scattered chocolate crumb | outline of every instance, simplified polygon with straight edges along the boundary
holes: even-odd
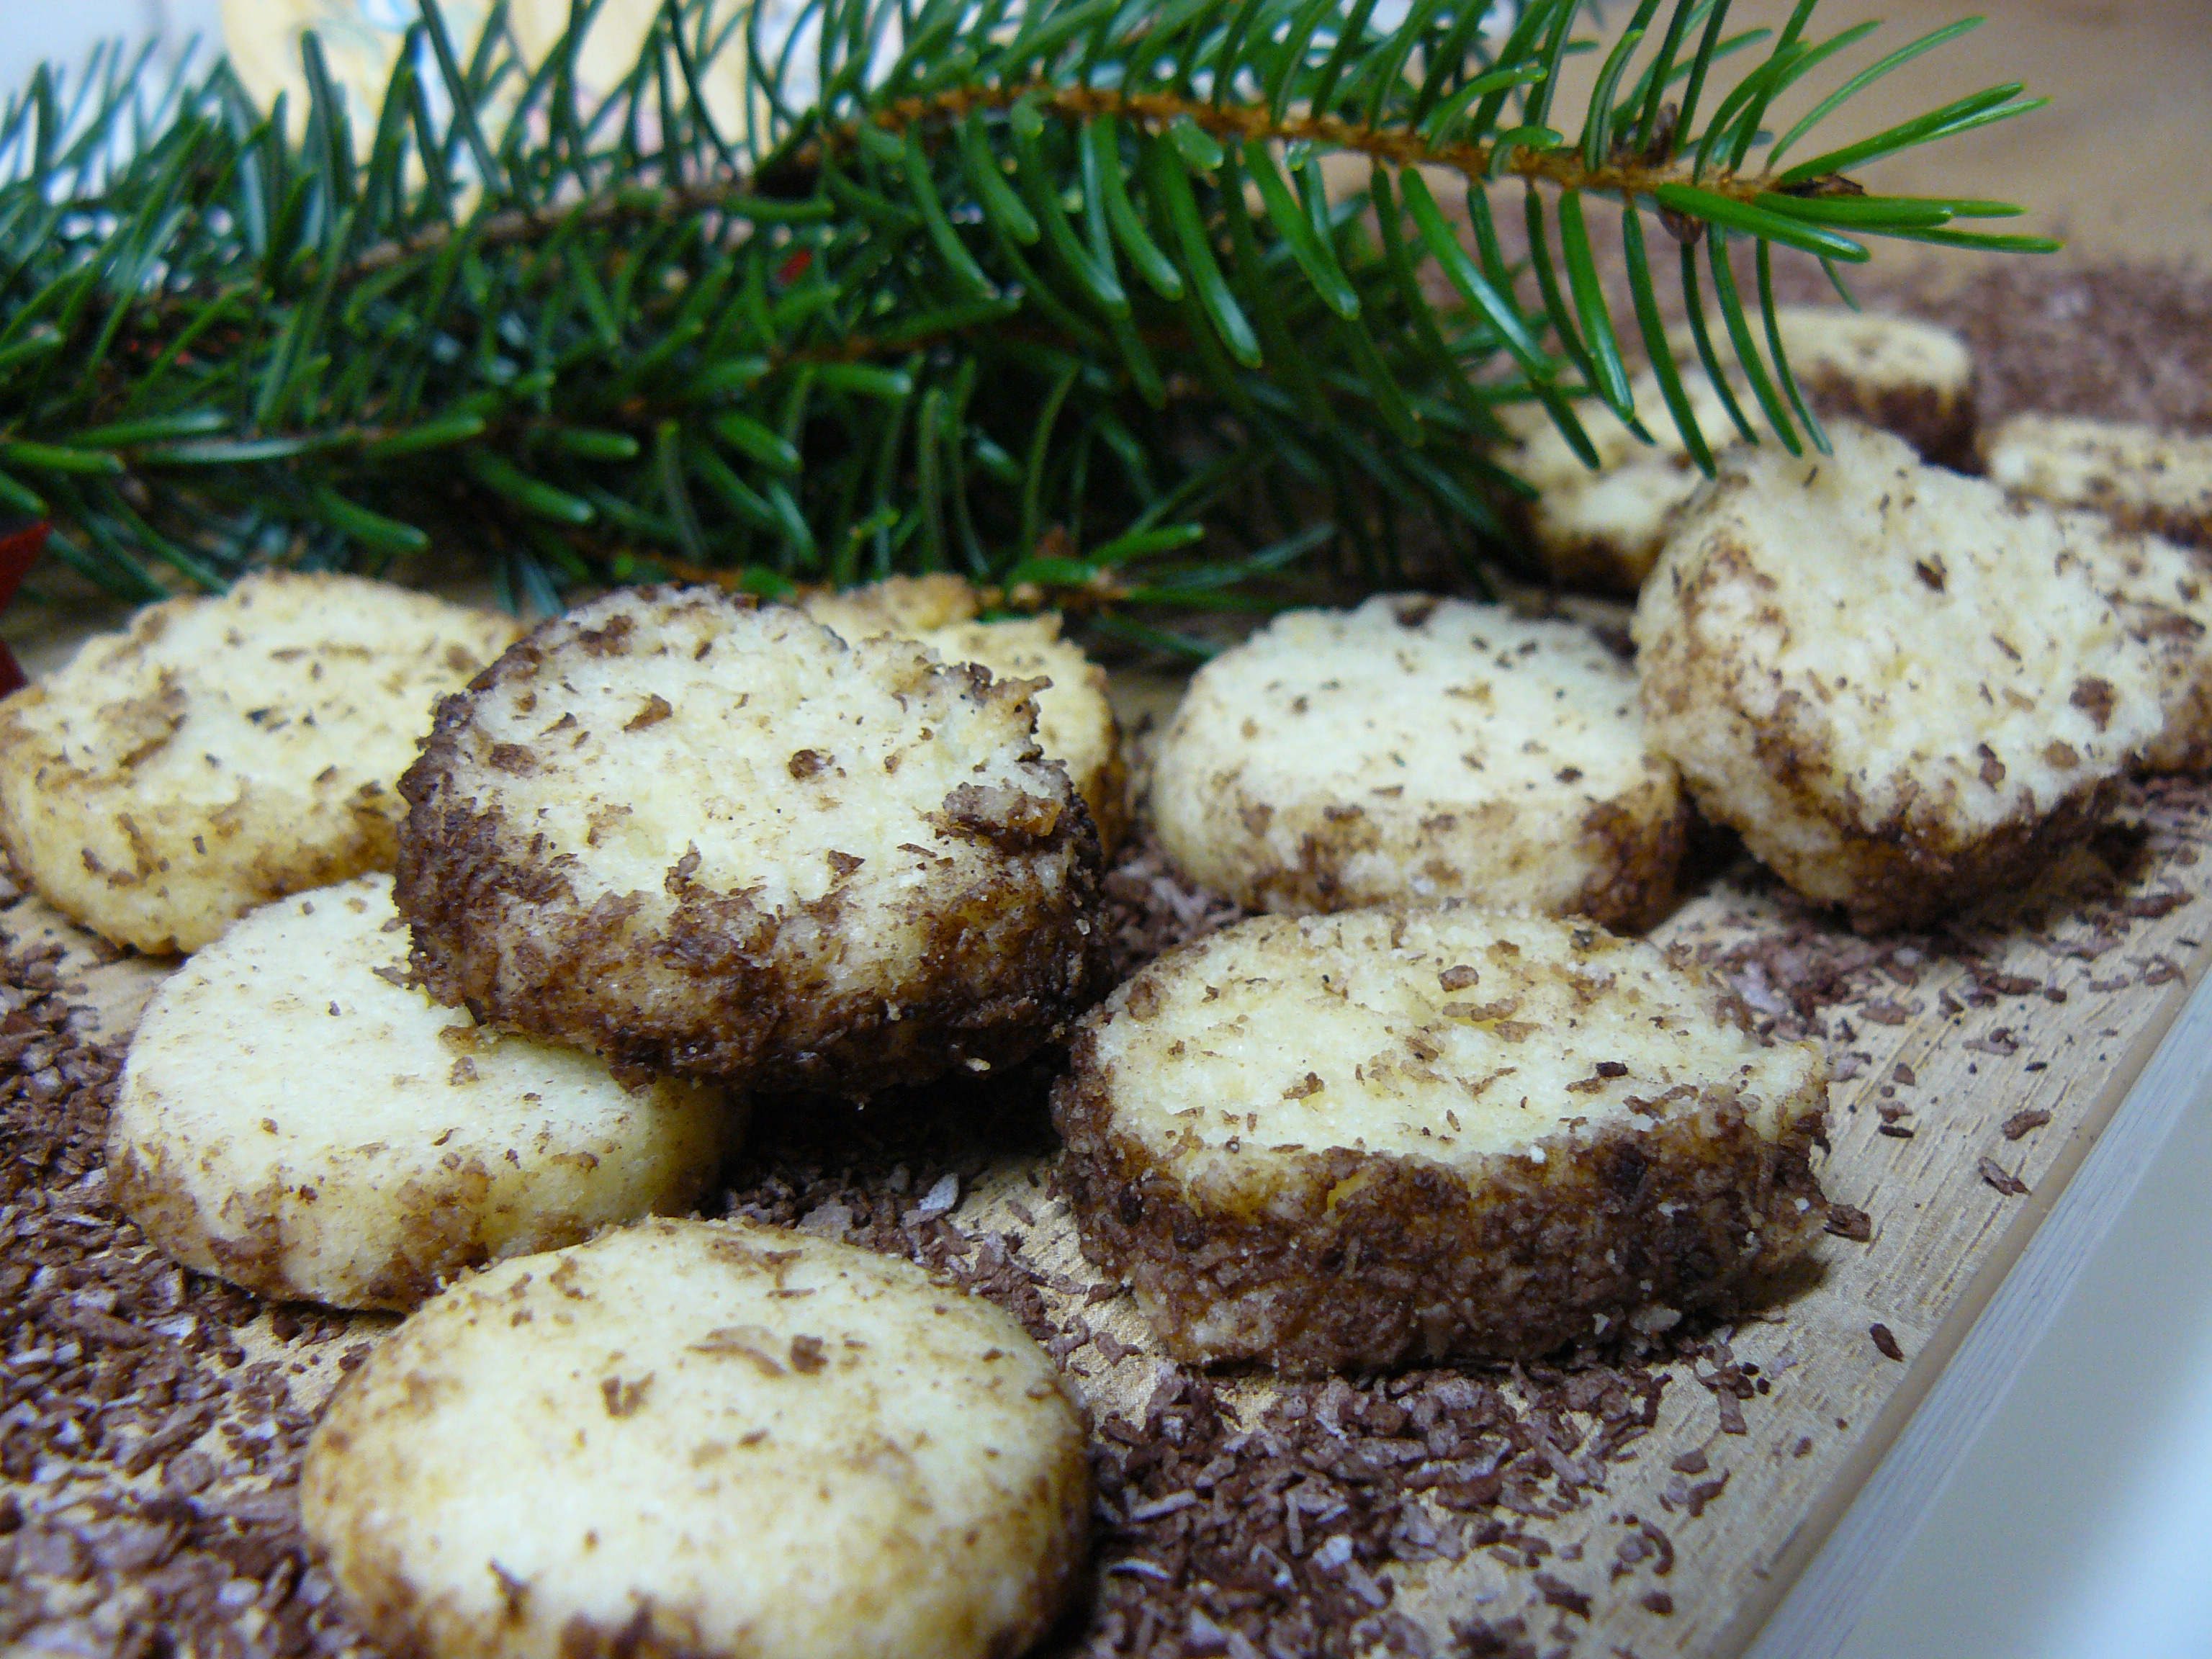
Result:
[[[2015,1176],[2005,1170],[1990,1158],[1984,1156],[1978,1160],[1978,1170],[1983,1180],[2002,1194],[2014,1196],[2027,1194],[2031,1189]]]
[[[1666,1591],[1654,1589],[1647,1592],[1640,1598],[1640,1603],[1646,1610],[1662,1617],[1671,1615],[1674,1610],[1673,1600]]]
[[[2046,1110],[2037,1109],[2017,1111],[2001,1126],[2001,1132],[2006,1139],[2015,1141],[2032,1130],[2047,1125],[2051,1120],[2051,1114]]]
[[[0,1478],[25,1489],[8,1497],[0,1553],[0,1647],[104,1656],[225,1652],[283,1659],[358,1646],[320,1570],[310,1565],[289,1487],[312,1426],[276,1362],[248,1364],[234,1330],[252,1321],[263,1305],[240,1291],[173,1267],[106,1200],[101,1152],[121,1054],[84,1038],[71,1020],[56,945],[0,955],[0,1228],[9,1238],[0,1267],[0,1399],[10,1426],[0,1446]],[[344,1328],[335,1316],[299,1307],[282,1310],[289,1328],[309,1342]]]
[[[1155,836],[1147,835],[1125,848],[1103,880],[1104,920],[1114,980],[1121,981],[1169,948],[1202,938],[1247,914],[1225,899],[1186,883],[1177,873]]]
[[[2068,270],[2038,270],[2026,261],[1992,261],[1948,293],[1923,295],[1903,270],[1887,282],[1906,307],[1964,332],[1976,356],[1979,416],[1984,426],[2018,410],[2088,415],[2212,432],[2212,285],[2200,271],[2182,265],[2085,264]],[[1829,303],[1815,270],[1803,282],[1808,295]]]
[[[1572,1585],[1548,1572],[1540,1571],[1534,1575],[1534,1582],[1545,1602],[1576,1614],[1586,1620],[1589,1617],[1591,1601],[1589,1595],[1574,1589]]]
[[[1869,1333],[1875,1346],[1885,1357],[1894,1361],[1902,1361],[1905,1356],[1894,1335],[1887,1325],[1878,1322],[1870,1326]],[[1844,1427],[1843,1419],[1838,1419],[1838,1427]]]
[[[1730,1479],[1730,1472],[1723,1471],[1718,1479],[1692,1486],[1688,1491],[1686,1505],[1688,1514],[1693,1518],[1701,1516],[1705,1507],[1722,1495]]]
[[[2124,906],[2125,913],[2130,916],[2146,919],[2160,918],[2192,902],[2192,895],[2181,891],[2167,891],[2128,900]]]
[[[1872,1234],[1871,1218],[1866,1211],[1849,1205],[1831,1204],[1826,1231],[1834,1235],[1858,1243],[1870,1242]]]
[[[1540,1650],[1527,1637],[1525,1621],[1517,1616],[1493,1623],[1478,1615],[1454,1622],[1450,1626],[1454,1652],[1471,1659],[1540,1659]]]

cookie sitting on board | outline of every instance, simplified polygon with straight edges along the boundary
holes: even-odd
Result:
[[[33,886],[57,907],[111,941],[155,953],[198,950],[240,915],[274,897],[392,866],[404,804],[395,789],[441,694],[460,687],[520,634],[514,620],[350,576],[266,572],[244,578],[223,597],[169,600],[140,611],[125,633],[91,638],[63,669],[0,703],[0,842]]]
[[[395,896],[413,926],[413,961],[431,994],[497,1026],[599,1052],[627,1079],[665,1073],[716,1078],[738,1087],[854,1093],[1016,1061],[1062,1030],[1087,1003],[1102,957],[1097,838],[1061,767],[1041,758],[1026,690],[888,637],[849,644],[798,612],[700,588],[614,592],[540,626],[464,694],[446,700],[422,757],[400,783],[411,805],[402,842]]]
[[[2152,654],[2109,599],[2094,532],[2034,504],[2009,503],[1990,483],[1922,465],[1898,439],[1838,422],[1832,455],[1792,459],[1771,448],[1737,453],[1682,520],[1640,599],[1633,628],[1642,695],[1655,744],[1674,759],[1701,810],[1741,832],[1748,848],[1808,898],[1843,906],[1863,932],[1914,926],[1987,893],[2022,884],[2099,823],[2130,761],[2165,729],[2167,692]]]
[[[1828,1213],[1809,1160],[1826,1103],[1826,1065],[1811,1044],[1760,1046],[1723,988],[1594,925],[1450,908],[1248,920],[1162,957],[1116,992],[1081,1028],[1053,1113],[1067,1147],[1063,1172],[1087,1256],[1125,1280],[1170,1354],[1185,1362],[1253,1361],[1297,1376],[1456,1358],[1529,1358],[1632,1319],[1662,1329],[1680,1308],[1720,1304],[1807,1249]]]
[[[1250,908],[1294,913],[1459,898],[1634,924],[1648,920],[1670,897],[1688,817],[1673,765],[1647,744],[1632,671],[1589,629],[1568,621],[1525,618],[1504,607],[1411,596],[1380,596],[1348,612],[1291,612],[1200,670],[1160,744],[1152,784],[1152,811],[1163,843],[1187,875]]]
[[[2136,759],[2144,770],[2185,773],[2212,768],[2212,568],[2203,554],[2155,535],[2119,529],[2106,520],[2070,514],[2063,515],[2076,545],[2090,561],[2097,585],[2116,608],[2128,633],[2150,654],[2164,718],[2161,730],[2140,750]]]
[[[405,983],[406,935],[392,907],[390,878],[376,875],[286,899],[251,914],[163,983],[137,1029],[107,1131],[110,1193],[159,1248],[178,1261],[280,1300],[307,1299],[346,1308],[410,1309],[455,1274],[492,1260],[573,1243],[610,1224],[689,1209],[738,1137],[742,1109],[709,1086],[665,1079],[626,1091],[596,1057],[488,1030]]]
[[[2008,490],[2061,506],[2091,508],[2111,518],[2122,530],[2144,530],[2212,552],[2212,437],[2186,435],[2140,424],[2025,413],[2012,416],[1987,435],[1983,446],[1984,464],[1990,481]]]
[[[780,1659],[994,1658],[1023,1651],[1051,1626],[1083,1569],[1090,1501],[1083,1419],[1046,1356],[1009,1315],[898,1260],[777,1228],[741,1224],[653,1222],[556,1253],[511,1261],[454,1286],[404,1324],[331,1400],[307,1451],[300,1487],[303,1524],[362,1626],[392,1650],[447,1659],[525,1654],[775,1655]]]

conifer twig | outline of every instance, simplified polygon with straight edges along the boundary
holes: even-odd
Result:
[[[798,22],[818,96],[800,96],[794,53],[732,27],[734,0],[667,0],[632,72],[603,100],[578,90],[587,5],[543,63],[523,63],[496,14],[480,43],[453,43],[433,0],[422,0],[372,130],[356,138],[310,36],[305,136],[255,105],[225,65],[145,100],[118,54],[101,53],[75,82],[46,69],[0,112],[0,511],[53,519],[52,555],[121,596],[217,585],[261,562],[380,570],[398,556],[482,547],[513,599],[550,607],[565,587],[665,574],[710,576],[759,591],[950,566],[1017,604],[1074,600],[1103,626],[1158,638],[1129,612],[1265,603],[1330,571],[1375,584],[1405,580],[1407,526],[1425,522],[1480,574],[1505,544],[1498,502],[1519,485],[1487,457],[1500,403],[1534,399],[1586,454],[1577,404],[1595,394],[1634,419],[1589,204],[1617,203],[1637,327],[1693,457],[1711,464],[1658,315],[1643,214],[1679,241],[1700,339],[1732,344],[1753,388],[1795,381],[1735,285],[1728,244],[1752,243],[1765,309],[1773,245],[1858,264],[1875,236],[2019,252],[2053,244],[1958,229],[2005,204],[1866,195],[1851,176],[1885,156],[2038,106],[2006,84],[1838,146],[1813,136],[1869,85],[1966,28],[1936,31],[1843,79],[1759,162],[1769,109],[1867,32],[1813,40],[1807,0],[1779,33],[1726,32],[1729,0],[1642,0],[1611,38],[1577,137],[1552,127],[1581,0],[1424,0],[1388,30],[1357,0],[811,0]],[[1491,222],[1493,189],[1523,192],[1534,258],[1510,265]],[[742,134],[717,129],[697,88],[734,67],[753,120]],[[1333,196],[1321,160],[1365,160],[1370,189]],[[1761,398],[1783,442],[1801,441],[1778,402]],[[1467,192],[1464,222],[1437,198],[1446,179]]]

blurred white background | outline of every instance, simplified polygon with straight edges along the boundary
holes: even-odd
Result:
[[[23,84],[40,60],[55,59],[72,66],[82,63],[94,42],[104,39],[156,40],[166,53],[173,53],[196,33],[211,48],[220,41],[221,0],[0,0],[0,84],[11,89]]]

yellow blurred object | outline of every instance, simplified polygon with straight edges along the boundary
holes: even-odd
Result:
[[[231,64],[258,106],[266,112],[281,93],[288,96],[287,125],[295,136],[304,131],[310,98],[301,57],[301,36],[310,28],[318,33],[332,80],[344,94],[356,148],[363,152],[371,140],[406,29],[420,17],[410,0],[222,0],[223,39]],[[444,0],[441,9],[458,52],[465,56],[477,40],[490,9],[489,0]],[[567,13],[567,0],[519,0],[511,10]]]
[[[231,62],[257,102],[267,110],[280,92],[289,95],[288,125],[295,135],[304,131],[309,94],[301,58],[301,36],[310,28],[319,34],[332,78],[343,92],[357,151],[367,151],[406,31],[421,15],[413,0],[222,0],[223,32]],[[756,96],[747,108],[744,40],[748,0],[713,0],[704,23],[705,36],[720,49],[705,54],[700,80],[709,114],[720,137],[734,143],[765,113],[765,100]],[[636,62],[648,31],[661,11],[661,0],[604,0],[578,58],[578,89],[586,109],[616,88]],[[507,16],[511,40],[524,61],[541,63],[570,24],[571,0],[509,0]],[[442,12],[457,54],[466,62],[491,11],[490,0],[441,0]],[[773,49],[788,36],[801,0],[765,0],[760,9],[764,44]],[[788,83],[792,94],[811,99],[815,76],[811,32],[794,54]],[[424,63],[434,110],[445,102],[433,65]],[[687,22],[687,41],[698,40],[699,21]]]
[[[724,141],[734,143],[765,116],[764,100],[756,98],[748,111],[745,56],[746,0],[718,0],[710,9],[706,27],[708,40],[721,43],[701,67],[701,87],[711,120]],[[606,95],[635,66],[649,29],[662,10],[663,0],[604,0],[578,58],[578,82],[588,100]],[[567,0],[527,0],[509,7],[510,25],[525,58],[538,63],[560,39],[570,19]],[[763,27],[776,40],[788,32],[798,0],[767,0],[761,9]],[[807,52],[802,85],[794,88],[811,94],[811,52]],[[696,39],[689,25],[686,42]]]

